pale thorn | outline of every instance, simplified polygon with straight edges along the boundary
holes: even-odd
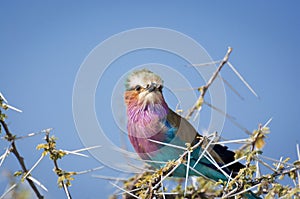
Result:
[[[119,178],[110,176],[96,175],[92,175],[92,177],[97,178],[104,179],[105,180],[109,180],[122,181],[126,181],[129,179],[123,178]]]
[[[175,148],[182,149],[182,150],[186,150],[186,148],[184,147],[179,146],[168,143],[158,141],[151,139],[146,139],[148,140],[155,143],[163,145],[168,146]]]
[[[71,196],[69,192],[68,188],[65,183],[62,182],[63,188],[66,194],[68,199],[71,199]]]
[[[232,178],[216,163],[218,162],[215,162],[215,161],[211,155],[207,152],[208,153],[204,154],[204,158],[205,156],[217,169],[221,171],[224,176],[228,179]]]
[[[163,161],[149,160],[143,160],[141,161],[153,163],[163,164],[167,164],[168,162]]]
[[[200,119],[200,111],[202,110],[202,106],[200,106],[197,110],[197,111],[193,119],[193,121],[194,123],[199,116],[199,121]]]
[[[90,157],[87,155],[83,154],[71,151],[65,150],[59,150],[65,153],[67,154],[65,155],[69,155],[70,154],[79,156],[84,157]]]
[[[67,154],[71,154],[85,157],[89,157],[90,156],[83,154],[77,152],[80,152],[85,151],[97,148],[99,148],[102,146],[98,145],[97,146],[87,147],[88,148],[79,149],[71,151],[65,150],[61,150]]]
[[[119,186],[111,182],[109,182],[110,184],[124,192],[130,195],[135,198],[139,199],[139,197],[126,190]]]
[[[191,64],[192,66],[197,67],[208,66],[218,64],[223,60],[216,60],[218,61],[206,62],[208,63],[195,64]]]
[[[253,158],[258,161],[263,165],[271,170],[271,171],[276,172],[276,170],[270,166],[270,165],[256,157]]]
[[[48,189],[39,181],[31,176],[26,177],[35,183],[35,184],[39,186],[44,190],[48,192]]]
[[[144,189],[142,188],[135,188],[137,189],[133,189],[131,190],[126,192],[121,190],[123,192],[119,192],[118,194],[116,191],[114,195],[123,195],[125,193],[130,192],[130,193]],[[119,188],[118,191],[120,191]]]
[[[158,195],[177,195],[180,193],[176,192],[172,192],[166,193],[168,192],[164,192],[162,193],[155,193]]]
[[[183,111],[184,113],[183,109],[180,109],[179,106],[180,106],[179,103],[181,102],[178,102],[177,106],[176,104],[175,112],[181,116],[182,116]]]
[[[103,146],[97,145],[95,146],[88,147],[81,149],[74,150],[71,152],[75,153],[89,150],[102,147]]]
[[[161,184],[161,188],[162,192],[159,194],[162,194],[163,198],[164,199],[166,199],[164,192],[164,186],[162,181]],[[162,179],[162,174],[161,177]],[[157,194],[157,193],[156,192],[156,194]]]
[[[264,129],[265,127],[269,126],[269,125],[273,119],[272,116],[263,126]]]
[[[255,185],[246,189],[232,195],[229,197],[237,196],[251,190],[259,186],[260,186],[261,183],[259,183]]]
[[[243,98],[242,96],[230,83],[219,74],[218,73],[218,77],[232,90],[241,100],[244,100],[244,96]]]
[[[134,165],[130,163],[127,163],[127,165],[135,169],[139,170],[143,172],[148,172],[153,173],[156,171],[142,167],[139,167]]]
[[[187,175],[189,175],[190,161],[191,152],[189,150],[188,152],[188,158],[186,171],[185,184],[184,192],[184,196],[186,196],[188,179],[189,176]]]
[[[216,136],[216,134],[214,134],[213,137],[209,142],[205,148],[202,152],[200,156],[199,156],[197,160],[193,166],[194,169],[196,166],[199,162],[209,147],[214,140],[214,139]]]
[[[0,160],[0,168],[3,163],[5,159],[9,154],[10,152],[9,147],[7,147],[4,153],[1,155]]]
[[[256,178],[260,178],[261,177],[261,173],[259,163],[256,159]]]
[[[224,188],[225,191],[228,187],[229,183],[230,183],[232,178],[231,179],[232,175],[233,172],[231,172],[230,175],[230,177],[227,182],[225,187]],[[223,195],[224,195],[224,194],[223,193]]]
[[[215,181],[207,177],[203,174],[197,170],[190,166],[189,165],[189,169],[190,169],[196,173],[200,176],[206,179],[207,180],[209,180],[215,182]],[[184,163],[181,163],[187,167],[188,165]]]
[[[202,102],[211,108],[215,110],[225,116],[229,119],[231,119],[235,120],[235,117],[227,113],[226,113],[222,110],[221,109],[214,106],[208,102],[204,101]]]
[[[99,170],[104,168],[104,166],[99,166],[101,167],[98,167],[86,170],[82,171],[76,172],[76,175],[79,175],[88,173]]]
[[[203,104],[205,104],[211,108],[222,114],[231,122],[236,126],[245,132],[246,134],[251,135],[251,132],[236,121],[235,118],[227,113],[226,113],[222,110],[205,101],[203,101]]]
[[[279,164],[278,162],[277,166],[275,170],[278,171],[281,165],[281,164],[283,157],[281,156],[279,160]]]
[[[20,136],[15,138],[15,140],[20,139],[21,139],[34,136],[42,134],[48,132],[46,131],[50,131],[54,128],[47,128],[49,129],[40,130],[42,131],[30,133],[24,136]]]
[[[3,106],[7,106],[6,107],[17,112],[21,112],[20,113],[23,111],[19,109],[8,104],[3,103]]]
[[[16,182],[15,184],[14,184],[8,189],[0,196],[0,199],[4,199],[5,196],[17,186]]]
[[[226,199],[230,197],[231,195],[232,194],[238,190],[237,186],[236,188],[235,188],[230,192],[225,195],[224,195],[220,198],[225,199]]]
[[[158,183],[152,188],[155,189],[156,189],[161,182],[162,182],[170,175],[179,167],[181,163],[177,163],[177,164],[170,172],[169,170],[169,174],[168,172],[165,176],[162,177],[164,178],[160,178],[162,179],[158,182],[160,183]]]
[[[235,164],[235,163],[240,161],[246,158],[248,156],[242,156],[242,157],[235,160],[231,162],[220,167],[221,169],[222,167],[222,169],[227,167],[233,164]]]
[[[139,156],[135,153],[127,151],[127,150],[119,148],[120,147],[113,147],[113,150],[121,153],[125,156],[129,158],[135,159],[136,160],[140,160]]]
[[[22,178],[22,179],[26,179],[27,178],[30,173],[31,175],[31,173],[33,170],[41,161],[45,156],[43,155],[41,155],[39,159],[37,161],[32,167],[31,169],[26,172],[26,173]]]
[[[236,144],[251,143],[251,141],[247,138],[245,139],[239,139],[235,140],[221,141],[216,142],[213,144],[227,144],[232,143]]]
[[[241,75],[229,61],[227,63],[228,65],[239,78],[246,86],[258,99],[259,97],[252,87],[249,85]]]
[[[279,163],[280,161],[276,159],[265,156],[259,154],[256,156],[267,160],[268,160]],[[284,164],[289,166],[294,167],[294,165],[290,163],[286,162],[281,162],[281,164]]]
[[[170,170],[172,171],[170,171],[164,176],[163,177],[159,182],[160,183],[158,183],[152,188],[155,189],[159,186],[159,184],[164,180],[170,175],[180,166],[182,162],[182,158],[186,155],[187,151],[186,151],[176,160],[175,164],[176,162],[176,166],[173,166],[175,167]]]
[[[0,96],[5,103],[9,103],[8,102],[2,93],[0,91]]]

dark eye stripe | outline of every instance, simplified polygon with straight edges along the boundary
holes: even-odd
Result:
[[[136,85],[138,86],[135,86],[134,90],[139,91],[141,90],[141,86],[140,85]]]

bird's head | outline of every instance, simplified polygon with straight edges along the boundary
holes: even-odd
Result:
[[[158,104],[165,103],[165,102],[162,95],[163,81],[159,76],[152,72],[146,69],[141,69],[143,70],[138,70],[131,73],[128,77],[125,84],[126,89],[125,96],[125,102],[128,107],[131,104],[140,105],[144,107],[147,105],[152,104]]]

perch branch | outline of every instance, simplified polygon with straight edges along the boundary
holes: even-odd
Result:
[[[223,67],[228,61],[230,55],[232,51],[232,48],[230,47],[228,47],[228,50],[226,54],[220,63],[218,67],[212,76],[209,80],[206,85],[205,85],[200,88],[199,89],[201,93],[199,97],[194,105],[189,111],[186,117],[187,119],[191,119],[190,118],[196,110],[200,110],[201,107],[203,103],[204,99],[204,97],[207,91],[211,85],[217,77]]]

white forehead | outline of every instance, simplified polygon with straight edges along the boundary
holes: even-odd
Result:
[[[129,89],[134,88],[138,85],[143,86],[141,87],[146,87],[147,84],[155,83],[161,85],[163,84],[163,81],[159,76],[152,72],[146,69],[141,69],[143,70],[139,70],[135,71],[128,76],[126,83],[126,89]]]

